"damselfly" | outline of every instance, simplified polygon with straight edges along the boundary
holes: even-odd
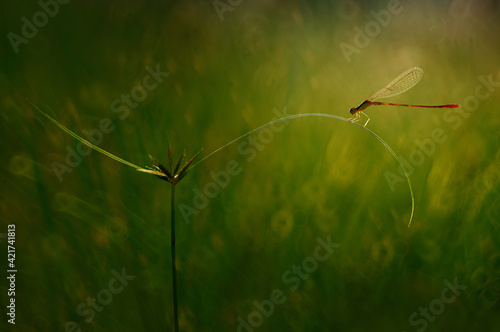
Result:
[[[372,105],[400,106],[407,107],[430,108],[456,108],[460,105],[450,104],[435,106],[403,104],[377,102],[373,101],[382,98],[386,98],[398,95],[408,90],[417,84],[423,76],[423,70],[418,67],[412,67],[401,74],[381,90],[377,92],[368,99],[364,101],[358,106],[350,109],[349,111],[353,116],[349,120],[353,122],[359,121],[361,117],[360,114],[364,114],[368,119],[364,125],[365,127],[371,118],[362,111]]]

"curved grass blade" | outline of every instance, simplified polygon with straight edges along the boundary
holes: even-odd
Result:
[[[131,167],[139,171],[148,172],[146,173],[151,173],[151,171],[138,166],[134,164],[116,156],[102,149],[86,140],[73,132],[44,112],[30,101],[28,98],[25,99],[39,112],[64,131],[82,143],[99,152],[121,163]]]
[[[215,154],[256,132],[278,123],[294,119],[305,117],[321,117],[339,120],[355,126],[367,132],[376,138],[391,154],[398,163],[404,173],[408,184],[411,197],[411,213],[408,227],[410,227],[414,213],[414,196],[409,176],[399,158],[389,145],[380,137],[375,133],[369,129],[356,123],[354,123],[345,118],[339,116],[321,113],[306,113],[287,116],[270,122],[256,128],[242,135],[223,145],[206,156],[196,163],[191,166],[191,164],[194,160],[201,152],[201,150],[192,157],[181,169],[177,175],[176,183],[188,174],[194,168],[202,163]],[[79,141],[93,149],[121,163],[131,167],[139,171],[161,177],[173,177],[167,170],[163,168],[159,170],[163,172],[167,171],[167,175],[154,170],[143,168],[116,156],[98,147],[84,139],[68,129],[43,111],[26,98],[27,101],[38,111],[63,130]],[[169,158],[173,169],[170,144],[169,144]],[[175,168],[179,167],[181,161],[180,159]],[[159,168],[156,164],[155,166]]]
[[[375,133],[369,129],[356,123],[352,122],[345,118],[339,116],[321,113],[305,113],[303,114],[299,114],[287,116],[267,123],[248,132],[223,145],[191,166],[187,171],[190,171],[194,168],[202,163],[215,154],[256,132],[278,123],[304,117],[323,117],[343,121],[351,125],[353,125],[367,132],[376,138],[391,154],[402,169],[406,178],[411,196],[411,213],[408,228],[410,227],[414,213],[414,195],[409,176],[399,158],[389,145],[380,137]]]

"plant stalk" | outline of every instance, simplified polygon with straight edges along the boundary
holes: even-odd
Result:
[[[212,156],[236,142],[241,140],[252,134],[275,124],[288,121],[294,119],[305,117],[318,117],[335,119],[346,122],[361,129],[375,137],[391,154],[400,166],[406,178],[411,196],[411,212],[408,227],[409,229],[413,218],[415,207],[413,191],[410,180],[409,175],[400,159],[388,144],[374,132],[367,128],[351,121],[349,119],[334,115],[322,113],[302,113],[304,114],[289,115],[270,122],[260,126],[236,138],[220,147],[206,156],[190,167],[187,171],[188,172]]]
[[[177,285],[176,268],[176,264],[175,257],[176,259],[175,246],[175,185],[173,182],[171,185],[171,247],[172,281],[173,292],[174,314],[174,320],[175,332],[179,332],[178,323],[178,315],[177,292]]]
[[[372,135],[388,150],[398,163],[403,171],[407,181],[411,197],[411,212],[408,227],[410,227],[413,218],[415,207],[413,191],[408,173],[403,165],[401,160],[385,141],[372,131],[365,127],[351,121],[349,119],[334,115],[321,113],[305,113],[293,115],[283,117],[258,127],[236,138],[220,147],[189,167],[179,179],[175,183],[197,166],[220,151],[254,133],[275,124],[293,119],[305,117],[318,117],[329,118],[343,121],[355,126],[367,132]],[[140,167],[116,156],[94,145],[71,131],[43,111],[26,98],[33,107],[63,130],[84,144],[97,151],[121,163],[134,168],[138,171],[162,176],[166,175],[152,170]],[[171,209],[172,215],[172,229],[174,229],[174,189],[172,186],[172,205]],[[173,265],[174,281],[174,293],[176,295],[175,280],[175,265]],[[175,240],[172,246],[172,255],[175,260],[175,250],[174,252]],[[171,172],[175,171],[170,157]],[[174,294],[175,306],[177,308],[175,296]],[[172,232],[173,239],[175,239],[174,233]],[[189,163],[196,157],[193,157]]]

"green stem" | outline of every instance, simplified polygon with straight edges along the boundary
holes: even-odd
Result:
[[[175,332],[179,332],[178,323],[178,316],[177,293],[177,282],[176,271],[175,256],[176,258],[175,249],[175,184],[171,184],[171,250],[172,272],[172,280],[173,294],[174,312],[174,316]]]
[[[414,213],[414,195],[409,176],[400,159],[388,144],[380,137],[375,133],[369,129],[356,123],[350,121],[346,118],[334,115],[321,113],[305,113],[303,114],[297,114],[283,117],[265,124],[254,129],[236,138],[220,147],[200,160],[189,168],[186,173],[190,172],[191,170],[199,165],[215,154],[221,151],[231,145],[247,137],[252,134],[275,124],[288,121],[294,119],[305,117],[317,117],[328,118],[343,121],[355,126],[361,129],[375,137],[390,153],[394,158],[402,169],[406,178],[411,196],[411,213],[408,227],[410,227]]]
[[[303,114],[297,114],[283,117],[258,127],[240,136],[225,144],[203,158],[199,161],[188,168],[184,173],[183,177],[188,174],[191,170],[205,161],[209,158],[231,145],[258,131],[278,123],[285,122],[289,120],[305,117],[320,117],[334,119],[346,122],[363,130],[375,137],[391,154],[398,163],[403,171],[407,181],[411,197],[411,213],[408,227],[410,227],[414,213],[414,195],[409,176],[399,157],[396,154],[385,141],[372,131],[363,126],[352,122],[346,118],[334,115],[321,113],[307,113]],[[163,175],[156,171],[143,168],[120,158],[96,146],[72,132],[33,104],[28,98],[26,98],[33,107],[63,130],[84,144],[121,163],[134,168],[139,171],[156,175]],[[174,220],[174,209],[172,204],[172,224]],[[172,193],[174,192],[174,188],[172,188]],[[172,194],[172,202],[174,198]],[[171,161],[171,163],[172,172],[173,170]],[[175,256],[174,251],[172,256]]]

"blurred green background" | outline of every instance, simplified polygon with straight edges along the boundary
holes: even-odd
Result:
[[[405,182],[388,185],[387,172],[398,176],[398,164],[381,144],[365,132],[338,120],[307,118],[290,121],[279,133],[256,135],[215,155],[197,168],[177,186],[177,206],[194,207],[195,193],[214,183],[210,174],[226,170],[229,161],[237,162],[240,171],[187,221],[177,209],[177,257],[180,329],[186,331],[494,331],[500,322],[499,152],[500,88],[483,82],[500,82],[500,3],[496,1],[235,1],[221,1],[125,1],[72,1],[47,8],[54,16],[36,14],[44,9],[35,1],[2,2],[0,11],[2,38],[0,46],[1,153],[1,227],[2,267],[0,293],[2,309],[7,303],[7,224],[16,224],[16,326],[9,324],[3,309],[0,329],[10,331],[65,331],[68,322],[77,322],[81,331],[173,331],[173,318],[170,262],[170,185],[94,152],[58,178],[52,163],[66,164],[67,148],[76,149],[78,142],[44,118],[25,101],[26,96],[74,132],[98,129],[101,119],[110,119],[114,130],[104,134],[101,147],[138,165],[149,165],[148,153],[167,164],[167,135],[177,158],[186,147],[188,157],[202,148],[204,156],[234,138],[273,119],[276,110],[290,114],[316,112],[348,117],[349,111],[409,67],[420,66],[426,73],[418,85],[392,102],[423,104],[461,103],[458,111],[371,106],[369,128],[380,135],[411,167],[416,204],[414,223],[407,229],[411,199]],[[318,237],[341,244],[325,261],[318,263],[294,291],[282,278],[286,272],[314,255]],[[263,302],[278,288],[287,298],[259,323],[254,301]],[[110,300],[105,295],[116,270],[136,277]],[[149,67],[170,73],[153,90],[140,90]],[[32,23],[34,14],[40,28],[14,47],[11,32],[23,39],[23,18]],[[443,289],[455,281],[468,287],[448,303],[442,302]],[[92,319],[77,309],[90,309],[86,299],[100,296],[105,303]],[[123,96],[133,93],[141,99],[124,111]],[[444,140],[430,144],[435,130],[442,130]],[[239,327],[238,316],[248,322],[249,314],[255,326]],[[427,318],[418,309],[431,306]],[[457,293],[445,290],[446,299]]]

